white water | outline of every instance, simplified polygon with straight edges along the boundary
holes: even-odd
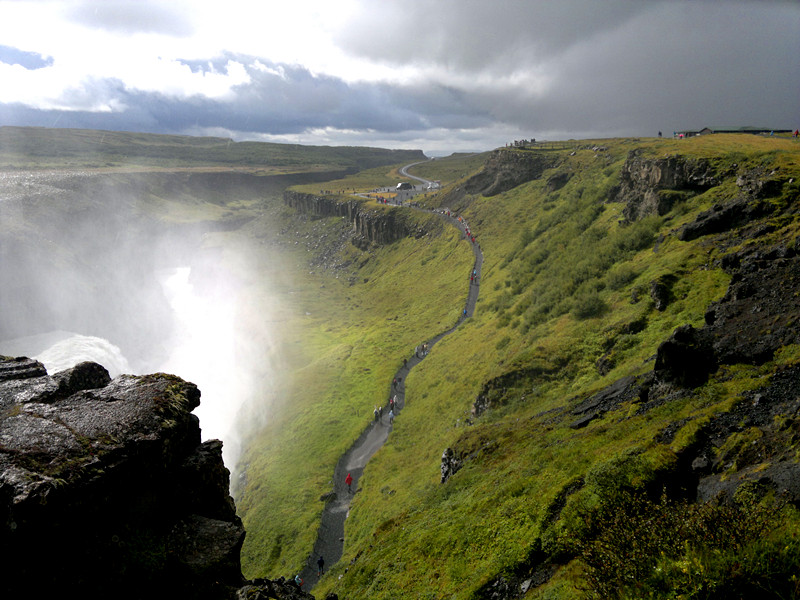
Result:
[[[0,346],[0,351],[6,355],[26,356],[39,360],[50,374],[70,368],[84,361],[95,362],[105,367],[112,378],[124,373],[131,373],[131,367],[119,348],[106,339],[64,331],[55,331],[50,333],[4,341]]]
[[[223,455],[227,466],[232,470],[240,451],[239,441],[234,429],[236,418],[250,391],[249,382],[244,380],[237,367],[236,311],[235,295],[224,292],[208,297],[196,293],[190,280],[191,268],[181,267],[161,274],[161,284],[175,316],[175,332],[166,345],[171,350],[166,362],[157,370],[177,375],[198,385],[201,391],[201,403],[194,413],[199,417],[204,439],[221,439],[223,443]]]
[[[168,351],[168,358],[154,370],[169,373],[196,384],[201,391],[201,405],[194,411],[200,420],[203,439],[222,439],[224,464],[233,472],[241,450],[236,424],[245,403],[254,396],[253,371],[254,349],[245,347],[241,335],[237,338],[236,315],[237,298],[234,289],[222,282],[219,289],[206,296],[197,293],[190,280],[191,268],[183,267],[156,273],[171,307],[175,326],[172,335],[161,343]],[[83,361],[92,361],[105,366],[112,378],[124,373],[137,374],[116,345],[106,339],[64,331],[53,332],[0,342],[0,354],[31,357],[41,361],[50,374],[70,368]],[[269,362],[270,348],[258,348],[262,366]],[[258,410],[253,410],[250,421],[264,418]],[[266,404],[265,390],[260,390],[261,402]]]

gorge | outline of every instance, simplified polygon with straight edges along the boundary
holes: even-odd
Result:
[[[481,292],[474,314],[404,377],[405,404],[385,444],[364,469],[345,524],[342,556],[313,587],[316,597],[391,598],[397,593],[456,598],[534,598],[617,597],[639,593],[666,598],[701,585],[717,597],[760,589],[792,598],[798,563],[798,329],[800,152],[793,139],[715,135],[689,140],[626,139],[521,148],[428,161],[413,168],[419,176],[443,182],[443,190],[418,198],[423,208],[465,218],[482,249]],[[416,346],[458,322],[470,284],[473,245],[434,214],[320,190],[387,188],[398,177],[392,166],[362,170],[284,175],[155,173],[57,176],[46,185],[10,183],[0,204],[4,316],[2,340],[69,330],[111,342],[140,374],[112,377],[90,364],[46,374],[36,362],[5,358],[0,443],[4,462],[5,538],[23,551],[2,564],[34,574],[35,540],[63,514],[74,489],[95,489],[110,475],[107,507],[80,502],[74,515],[100,510],[92,528],[61,524],[57,555],[77,536],[118,542],[116,506],[135,516],[121,529],[142,532],[135,542],[109,550],[97,590],[154,566],[152,580],[210,595],[299,593],[287,581],[309,565],[323,507],[336,497],[335,464],[391,392],[392,380]],[[219,442],[204,441],[204,421],[223,419],[202,411],[207,389],[184,372],[159,373],[171,353],[165,342],[174,329],[168,289],[191,291],[200,304],[179,307],[191,331],[201,322],[237,337],[231,363],[224,336],[188,345],[231,375],[222,388],[227,407],[239,406],[234,393],[240,383],[263,401],[244,426],[230,488]],[[86,585],[79,552],[55,576]],[[137,191],[110,203],[95,192],[100,183]],[[205,555],[203,569],[187,551],[204,539],[221,552]],[[165,498],[155,495],[133,481],[163,483]],[[122,450],[160,468],[144,473]],[[622,540],[643,540],[632,558]],[[125,414],[138,417],[132,430],[118,423]],[[73,238],[92,242],[80,253],[68,241]],[[220,311],[216,318],[200,305],[207,299]]]

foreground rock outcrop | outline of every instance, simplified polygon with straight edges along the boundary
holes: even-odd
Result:
[[[0,587],[3,597],[45,597],[56,592],[91,597],[138,598],[230,598],[272,593],[269,597],[311,597],[288,583],[292,595],[275,595],[272,582],[246,582],[242,576],[239,555],[245,533],[229,491],[229,473],[222,462],[222,443],[217,440],[202,442],[198,418],[190,412],[199,405],[200,392],[195,385],[172,375],[120,376],[112,381],[104,367],[89,362],[50,376],[39,362],[30,359],[0,357]]]

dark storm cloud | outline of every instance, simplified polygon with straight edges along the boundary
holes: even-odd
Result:
[[[603,32],[613,30],[647,9],[648,3],[627,1],[563,0],[548,3],[514,0],[496,0],[492,2],[481,0],[410,0],[400,3],[372,3],[365,7],[337,40],[340,46],[355,54],[397,65],[427,63],[443,64],[452,69],[474,72],[489,68],[500,74],[514,70],[521,64],[533,64],[543,62],[576,43],[588,40]]]
[[[506,1],[492,2],[445,0],[437,3],[409,0],[386,14],[378,5],[359,16],[358,36],[343,35],[339,42],[354,53],[400,67],[412,64],[431,65],[441,78],[463,76],[473,110],[487,112],[499,123],[542,132],[580,132],[633,135],[652,134],[655,128],[760,124],[770,127],[790,126],[800,102],[800,4],[793,2],[600,2],[577,0],[554,3]],[[470,87],[469,78],[487,83]],[[427,105],[422,101],[418,107],[423,114]]]
[[[69,9],[68,14],[71,19],[89,27],[102,29],[107,31],[131,33],[159,33],[177,36],[188,36],[192,31],[185,14],[163,2],[149,2],[141,0],[130,0],[128,1],[78,3]]]
[[[674,5],[663,6],[658,18],[632,22],[633,27],[611,38],[599,41],[559,62],[560,75],[547,95],[534,101],[532,110],[514,106],[504,118],[517,119],[534,127],[589,131],[605,130],[622,134],[652,134],[655,127],[665,129],[724,125],[739,126],[791,127],[800,103],[800,37],[796,34],[800,23],[797,6],[785,5],[784,9],[765,13],[754,3],[735,5],[714,4],[701,13]]]

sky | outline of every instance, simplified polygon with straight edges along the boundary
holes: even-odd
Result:
[[[518,139],[552,140],[665,135],[688,128],[749,126],[782,129],[800,128],[800,0],[116,0],[0,0],[0,125],[66,127],[211,136],[268,142],[420,149],[430,156],[492,149]]]

